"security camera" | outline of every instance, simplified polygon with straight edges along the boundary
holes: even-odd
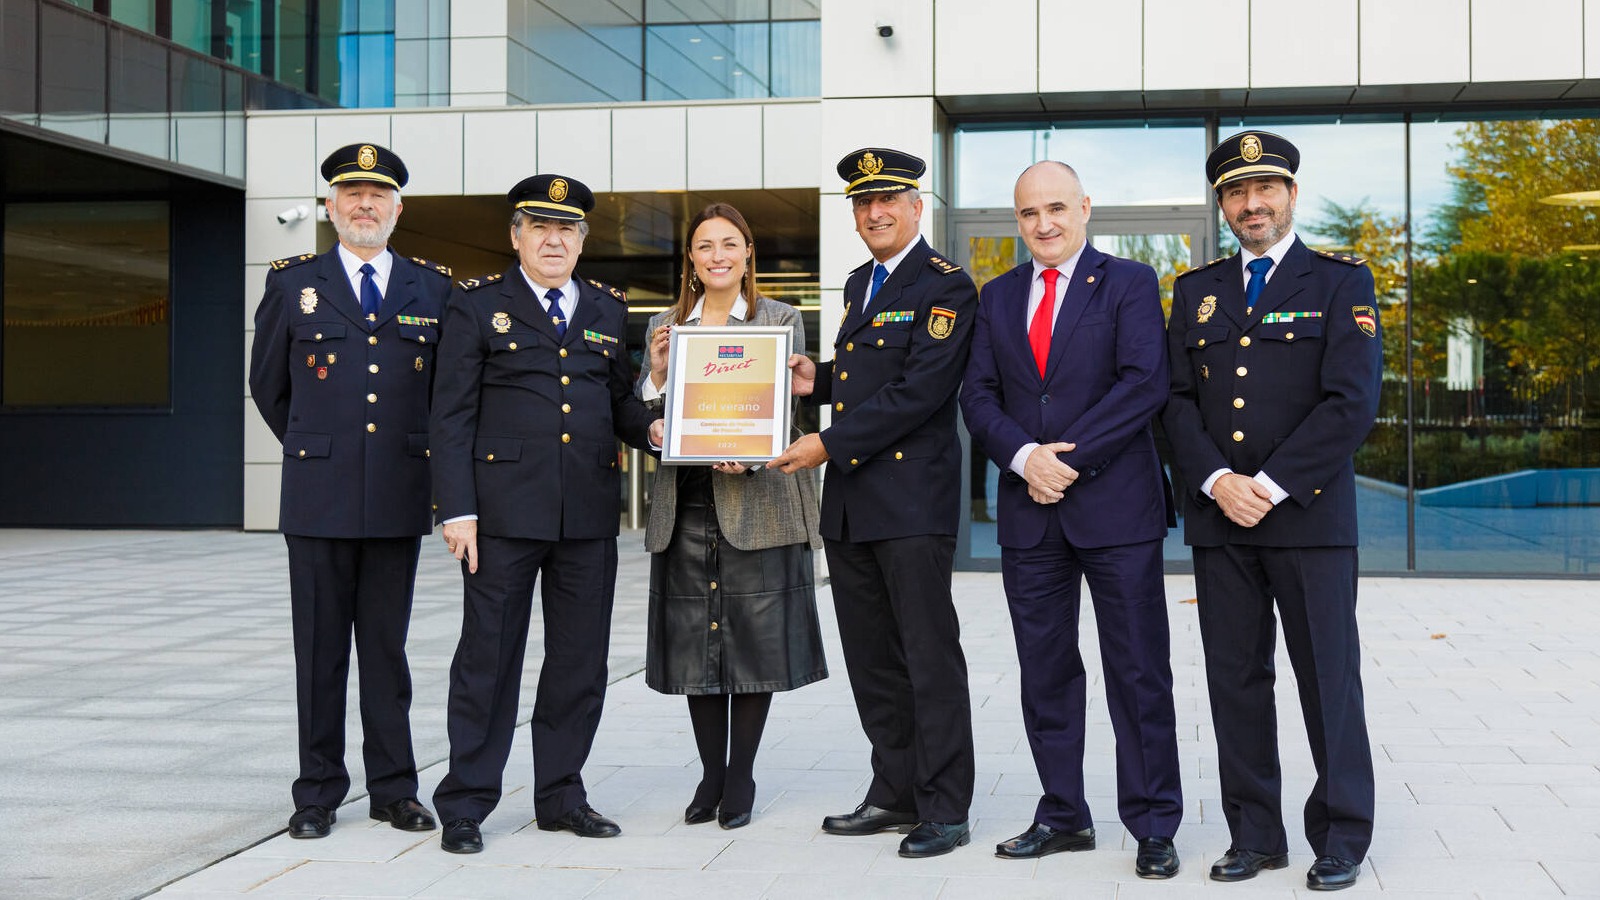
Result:
[[[305,205],[296,205],[277,214],[276,217],[279,224],[287,225],[308,218],[311,213],[309,206]]]
[[[894,32],[894,28],[892,24],[879,22],[874,25],[878,35],[882,38],[889,38],[893,36]]]

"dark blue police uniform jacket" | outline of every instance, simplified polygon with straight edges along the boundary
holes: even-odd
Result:
[[[1231,543],[1275,547],[1356,546],[1357,525],[1353,456],[1373,424],[1379,398],[1382,341],[1371,273],[1359,259],[1312,251],[1296,238],[1249,315],[1245,313],[1242,267],[1236,255],[1178,277],[1167,332],[1173,391],[1162,417],[1179,467],[1192,490],[1186,499],[1185,538],[1189,545],[1212,547]],[[1290,495],[1253,529],[1234,525],[1198,486],[1223,466],[1248,477],[1263,470]]]
[[[253,401],[284,448],[279,527],[284,534],[330,538],[381,538],[417,536],[431,532],[428,431],[429,399],[442,315],[450,287],[448,268],[395,255],[377,321],[367,322],[336,251],[274,262],[256,317],[249,380]]]
[[[870,261],[852,272],[845,286],[846,308],[830,362],[819,363],[812,402],[832,406],[832,424],[819,435],[829,455],[821,506],[820,533],[828,540],[845,540],[845,521],[851,542],[876,541],[919,535],[956,535],[961,505],[961,451],[955,428],[957,393],[967,361],[978,300],[971,279],[956,266],[935,255],[920,237],[862,313],[861,307],[874,264]]]
[[[624,342],[627,307],[623,293],[600,283],[579,279],[579,300],[564,337],[558,340],[553,324],[517,265],[504,274],[461,282],[451,295],[435,390],[432,428],[434,484],[439,521],[476,513],[481,534],[544,541],[616,537],[619,532],[621,495],[616,438],[645,449],[653,414],[635,397]]]

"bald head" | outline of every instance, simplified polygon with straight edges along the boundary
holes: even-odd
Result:
[[[1086,242],[1086,225],[1090,215],[1090,202],[1075,171],[1067,164],[1051,159],[1032,164],[1018,178],[1014,192],[1014,209],[1020,234],[1033,256],[1045,266],[1054,267],[1065,262],[1078,252]]]

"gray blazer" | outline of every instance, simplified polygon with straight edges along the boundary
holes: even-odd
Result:
[[[815,470],[788,475],[766,468],[750,476],[713,474],[713,492],[719,528],[729,543],[739,550],[754,550],[803,543],[820,549],[818,496]],[[658,466],[652,488],[649,517],[646,528],[645,547],[651,553],[666,551],[674,532],[677,496],[677,466]],[[805,353],[805,333],[800,313],[791,305],[759,297],[747,309],[747,325],[792,327],[794,353]],[[653,334],[656,328],[669,322],[673,311],[669,309],[651,317],[646,334]],[[650,374],[650,357],[647,349],[636,393]]]

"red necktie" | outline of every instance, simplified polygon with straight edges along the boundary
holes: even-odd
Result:
[[[1029,328],[1029,341],[1041,378],[1044,377],[1048,358],[1054,314],[1054,301],[1059,271],[1053,268],[1046,268],[1043,273],[1045,287],[1043,296]]]

